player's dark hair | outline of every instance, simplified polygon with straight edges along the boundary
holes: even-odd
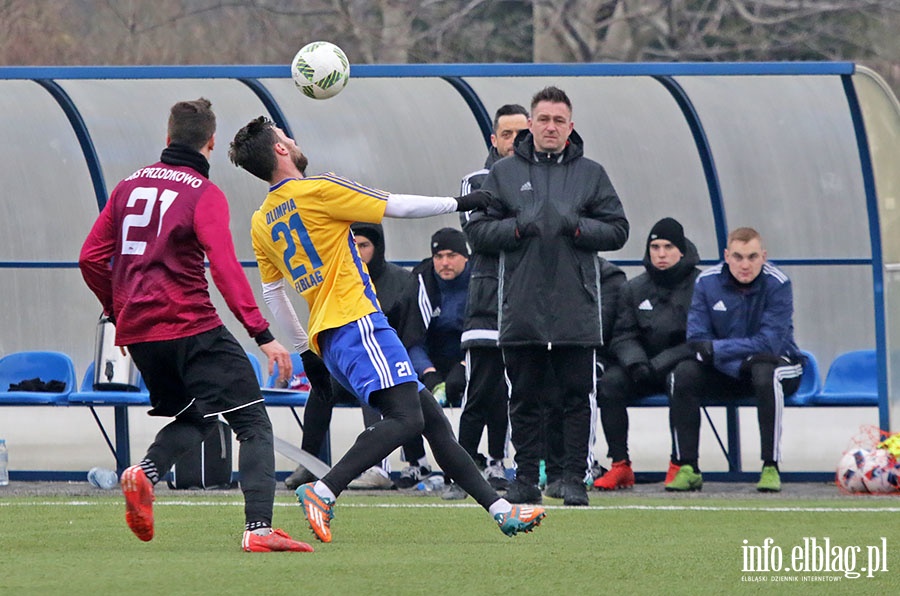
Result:
[[[529,117],[529,113],[526,108],[518,104],[506,104],[497,109],[493,121],[493,132],[497,133],[500,117],[519,114],[523,115],[527,118]]]
[[[203,97],[195,100],[178,102],[171,108],[168,123],[167,131],[170,143],[178,143],[199,151],[205,146],[216,131],[216,118],[211,108],[211,102]]]
[[[269,182],[276,167],[276,159],[273,147],[278,141],[274,123],[263,115],[250,122],[236,133],[229,150],[229,158],[235,165],[243,168],[260,179]]]
[[[537,92],[533,97],[531,104],[532,113],[540,101],[545,101],[553,103],[565,103],[571,113],[572,109],[572,104],[566,93],[562,90],[554,86],[549,86]]]

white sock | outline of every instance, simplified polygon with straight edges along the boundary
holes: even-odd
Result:
[[[503,514],[507,513],[512,510],[512,506],[509,502],[502,498],[496,501],[490,506],[489,510],[489,514],[493,517],[498,514]]]
[[[332,491],[320,480],[315,483],[314,487],[314,491],[318,496],[329,499],[332,501],[336,501],[336,497]]]
[[[273,529],[270,527],[265,527],[261,528],[258,528],[254,530],[252,530],[252,533],[261,536],[266,536],[273,532]]]

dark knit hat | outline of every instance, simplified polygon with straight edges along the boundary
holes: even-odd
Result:
[[[652,228],[648,237],[647,243],[648,249],[650,243],[655,240],[660,239],[668,240],[680,250],[683,255],[686,254],[686,244],[685,237],[682,225],[677,220],[667,217],[658,221]]]
[[[431,239],[431,253],[434,255],[441,251],[449,250],[468,258],[469,254],[466,242],[465,236],[462,231],[454,228],[447,227],[441,229],[434,233]]]

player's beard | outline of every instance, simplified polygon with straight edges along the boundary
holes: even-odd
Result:
[[[306,156],[297,148],[291,155],[293,163],[301,173],[305,176],[305,171],[308,165],[308,160]]]

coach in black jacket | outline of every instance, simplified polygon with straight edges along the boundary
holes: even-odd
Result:
[[[673,218],[664,218],[655,224],[648,235],[643,263],[646,272],[626,282],[620,290],[616,322],[610,347],[619,364],[608,368],[598,384],[598,397],[602,424],[609,450],[608,455],[613,463],[609,472],[594,482],[595,489],[610,490],[634,486],[634,476],[628,456],[627,438],[629,421],[626,407],[630,399],[665,392],[666,375],[682,360],[695,355],[686,343],[687,315],[691,304],[694,282],[699,274],[697,249],[685,236],[681,224]]]
[[[589,504],[583,480],[587,473],[588,448],[595,397],[596,348],[603,344],[600,290],[600,259],[597,251],[619,249],[628,238],[629,225],[618,197],[603,167],[583,155],[582,141],[573,129],[570,98],[559,88],[547,87],[532,98],[529,132],[517,140],[515,154],[494,164],[482,188],[495,196],[496,202],[483,217],[473,217],[465,228],[475,250],[500,253],[499,316],[499,341],[512,385],[510,405],[512,441],[516,450],[517,480],[510,487],[507,497],[511,502],[534,503],[542,501],[538,485],[539,461],[543,453],[541,435],[542,399],[546,369],[551,367],[562,392],[565,415],[561,423],[566,443],[564,503],[571,505]]]

